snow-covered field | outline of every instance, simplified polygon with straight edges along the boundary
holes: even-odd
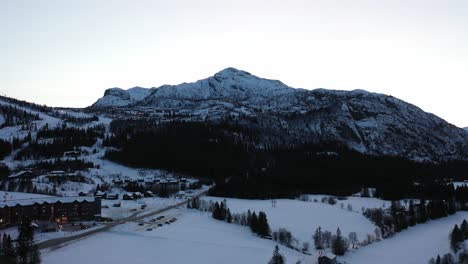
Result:
[[[359,250],[347,253],[343,259],[347,264],[392,264],[396,263],[409,264],[415,264],[428,263],[429,259],[438,255],[442,255],[450,252],[449,233],[453,228],[455,224],[459,225],[464,219],[468,219],[468,212],[458,212],[457,214],[448,217],[412,227],[407,230],[400,233],[395,236],[359,249]]]
[[[43,251],[43,264],[61,264],[66,259],[68,264],[96,263],[105,264],[118,264],[129,263],[136,264],[159,263],[172,263],[177,264],[192,263],[215,264],[250,264],[267,263],[271,256],[276,244],[272,241],[259,238],[253,235],[248,228],[215,220],[208,214],[194,210],[178,209],[165,213],[179,218],[175,223],[156,228],[151,231],[147,231],[136,223],[129,223],[121,225],[111,230],[51,251]],[[295,263],[305,255],[280,246],[280,252],[285,255],[288,263]]]
[[[360,240],[364,239],[367,234],[373,234],[376,226],[372,223],[359,212],[350,211],[319,202],[305,202],[297,200],[282,199],[276,200],[276,206],[273,208],[271,200],[254,200],[232,199],[226,199],[228,206],[233,213],[243,213],[249,210],[258,212],[263,211],[266,213],[270,227],[274,231],[284,227],[293,233],[291,234],[302,242],[308,242],[313,246],[312,236],[316,228],[320,226],[323,230],[327,230],[335,233],[338,227],[341,229],[343,235],[347,236],[351,232],[356,232]],[[222,201],[226,198],[212,197],[203,197],[204,200]]]

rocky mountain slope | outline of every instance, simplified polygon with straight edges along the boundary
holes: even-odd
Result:
[[[243,71],[232,68],[227,68],[211,77],[192,83],[185,83],[177,85],[166,85],[152,89],[134,88],[126,91],[115,87],[106,91],[104,97],[98,100],[90,109],[104,109],[113,108],[129,110],[136,109],[140,111],[170,111],[174,113],[182,113],[190,119],[201,120],[237,119],[239,123],[257,128],[284,141],[291,140],[305,142],[331,141],[340,143],[360,152],[367,154],[401,156],[414,160],[427,161],[462,159],[468,159],[468,133],[436,116],[426,112],[415,106],[393,97],[359,90],[349,91],[339,91],[322,89],[310,90],[292,88],[278,81],[260,78]]]

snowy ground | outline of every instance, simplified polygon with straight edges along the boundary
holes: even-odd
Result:
[[[358,212],[362,212],[362,208],[387,208],[391,206],[391,201],[383,200],[377,198],[363,197],[357,197],[351,196],[346,198],[346,200],[337,200],[336,207],[347,209],[348,204],[352,206],[352,210]],[[316,201],[320,203],[323,197],[331,197],[327,195],[308,195],[310,203]],[[404,204],[403,200],[402,202],[403,206]]]
[[[0,203],[5,201],[6,200],[8,201],[22,199],[30,199],[41,198],[52,197],[46,195],[36,194],[20,192],[12,192],[0,191]]]
[[[135,264],[160,263],[172,263],[176,264],[191,263],[216,264],[250,264],[267,263],[276,244],[272,241],[259,238],[253,235],[248,228],[215,220],[208,215],[195,210],[177,209],[165,213],[165,215],[172,215],[178,219],[175,223],[156,228],[151,231],[147,231],[136,223],[128,223],[117,227],[108,232],[102,233],[55,250],[43,252],[43,264],[61,264],[65,258],[68,264],[97,263],[110,264],[131,263]],[[285,255],[288,263],[294,263],[305,256],[293,250],[281,247],[280,252]]]
[[[108,206],[108,208],[102,208],[101,216],[114,219],[118,219],[127,217],[137,212],[144,212],[153,211],[167,207],[185,201],[185,199],[167,198],[152,197],[150,198],[144,198],[136,200],[102,200],[102,206]],[[117,203],[121,203],[121,207],[114,207],[112,206]],[[141,208],[142,205],[146,205],[146,207],[143,211]]]
[[[415,264],[428,263],[429,259],[438,255],[442,255],[450,252],[449,233],[455,224],[460,224],[464,219],[468,219],[468,212],[458,212],[457,214],[448,217],[412,227],[407,230],[402,232],[391,238],[375,243],[352,252],[348,252],[342,260],[349,264],[392,264],[396,263]]]
[[[92,222],[82,222],[83,224],[87,226],[87,228],[83,230],[80,230],[77,226],[76,230],[72,231],[68,230],[68,228],[63,229],[65,230],[60,230],[56,232],[47,232],[43,233],[37,232],[34,235],[34,240],[36,243],[46,241],[52,239],[70,236],[79,234],[81,233],[90,231],[90,230],[102,227],[102,224],[97,223],[94,227]],[[17,227],[12,227],[0,231],[1,234],[9,234],[15,240],[18,236],[19,231]]]
[[[276,201],[276,206],[273,208],[271,200],[254,200],[232,199],[226,199],[231,212],[238,213],[242,213],[248,210],[259,212],[264,211],[268,217],[268,221],[272,231],[278,230],[280,228],[285,228],[292,232],[293,236],[300,240],[300,242],[308,242],[313,246],[312,236],[316,228],[320,226],[323,230],[327,230],[335,233],[338,227],[341,229],[343,235],[347,236],[351,232],[357,232],[359,240],[362,240],[368,234],[373,234],[376,226],[372,223],[359,212],[349,211],[328,204],[311,202],[305,202],[297,200],[280,199]],[[203,197],[204,200],[220,201],[226,198],[210,197]]]

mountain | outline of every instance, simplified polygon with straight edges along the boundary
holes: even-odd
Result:
[[[126,106],[130,104],[141,100],[148,96],[151,92],[151,89],[148,89],[140,87],[134,87],[126,90],[119,88],[111,88],[106,90],[103,97],[98,100],[93,106],[98,107],[111,107],[118,106],[116,107]]]
[[[463,159],[468,159],[468,133],[436,116],[426,112],[415,106],[391,96],[359,90],[349,91],[341,91],[321,89],[309,90],[292,88],[279,81],[260,78],[243,71],[232,68],[227,68],[208,78],[192,83],[184,83],[177,85],[164,85],[158,88],[145,89],[139,88],[136,97],[134,88],[126,91],[118,88],[107,90],[103,98],[99,99],[90,109],[114,109],[146,111],[150,113],[170,111],[172,115],[158,118],[174,119],[174,117],[192,120],[214,121],[229,118],[244,126],[253,127],[262,131],[267,139],[275,138],[277,142],[301,142],[305,143],[336,142],[362,153],[377,155],[399,156],[419,161],[433,161]]]

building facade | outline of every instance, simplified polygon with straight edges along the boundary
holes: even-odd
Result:
[[[27,217],[33,221],[47,221],[59,223],[66,222],[95,220],[101,213],[101,200],[93,197],[50,197],[52,198],[28,199],[15,200],[0,202],[0,228],[16,225],[23,217]]]

